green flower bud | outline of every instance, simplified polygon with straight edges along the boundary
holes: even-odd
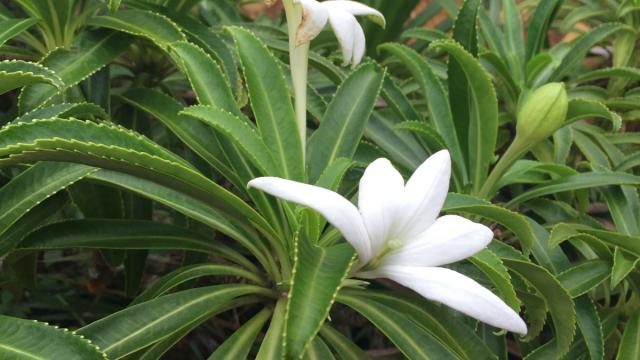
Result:
[[[536,89],[524,98],[524,102],[519,108],[517,115],[516,133],[516,137],[528,143],[536,142],[549,136],[562,126],[565,121],[568,109],[568,100],[565,88],[563,83],[550,83]]]

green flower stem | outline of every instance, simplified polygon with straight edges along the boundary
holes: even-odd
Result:
[[[306,115],[307,111],[306,106],[306,92],[308,68],[308,62],[309,42],[296,47],[295,37],[296,31],[302,20],[302,11],[300,6],[294,5],[292,0],[283,0],[287,20],[289,39],[290,68],[292,79],[294,95],[294,107],[302,145],[303,156],[306,148]]]
[[[500,179],[517,160],[521,158],[534,143],[527,144],[526,141],[522,141],[521,138],[516,135],[514,140],[495,166],[492,170],[489,176],[479,191],[478,195],[482,198],[489,199],[493,196],[496,190],[495,185]]]

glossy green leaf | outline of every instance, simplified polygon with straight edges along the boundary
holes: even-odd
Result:
[[[38,63],[53,71],[60,77],[65,88],[73,86],[108,64],[129,47],[130,36],[121,33],[102,30],[86,31],[76,38],[75,45],[71,50],[57,49],[50,53]],[[54,86],[43,84],[37,84],[24,87],[19,100],[19,106],[22,113],[30,111],[41,106],[59,92]]]
[[[615,131],[619,130],[622,124],[622,120],[620,116],[607,108],[607,106],[600,102],[592,100],[579,98],[570,100],[565,124],[569,124],[583,119],[596,118],[602,118],[611,121],[612,125],[612,130]]]
[[[525,46],[525,59],[528,61],[539,53],[547,40],[548,31],[557,12],[557,11],[562,3],[560,0],[542,0],[536,7],[534,12],[531,17],[531,21],[528,25]]]
[[[409,359],[457,359],[455,355],[429,333],[410,320],[409,317],[400,311],[365,298],[348,293],[338,295],[337,301],[350,307],[372,322],[381,332],[386,335],[404,355]]]
[[[191,280],[208,276],[219,276],[224,275],[244,278],[264,286],[264,280],[252,273],[236,266],[209,264],[194,264],[187,266],[183,266],[164,276],[156,281],[133,300],[130,306],[156,298],[168,292],[174,288]]]
[[[583,262],[568,269],[558,275],[557,278],[570,295],[575,298],[589,291],[599,285],[609,277],[611,269],[611,264],[603,260],[592,260]]]
[[[14,247],[18,239],[6,238],[2,235],[9,230],[12,225],[33,208],[46,199],[98,169],[89,166],[72,164],[41,162],[24,171],[7,184],[0,188],[0,239],[2,239],[0,247],[3,253]]]
[[[640,358],[640,314],[635,313],[626,322],[624,331],[617,354],[616,360],[630,360]]]
[[[178,27],[168,18],[159,14],[148,11],[131,9],[116,12],[109,15],[97,16],[90,19],[89,24],[100,27],[108,28],[138,36],[143,36],[153,41],[161,47],[165,47],[170,43],[177,41],[186,40]]]
[[[0,21],[0,47],[7,41],[15,37],[35,24],[39,22],[39,20],[35,18],[28,18],[24,19],[9,19]]]
[[[259,132],[274,158],[283,169],[286,178],[301,181],[304,177],[304,163],[302,143],[293,107],[282,70],[274,56],[258,38],[250,32],[238,27],[231,27],[227,29],[233,36],[240,58],[244,75],[247,85],[251,104]]]
[[[360,66],[350,74],[337,90],[324,115],[319,128],[310,136],[308,144],[308,156],[309,176],[312,181],[316,180],[324,170],[328,166],[336,159],[340,157],[351,158],[354,154],[380,91],[384,76],[384,70],[370,62]],[[359,94],[355,98],[353,94]]]
[[[88,103],[63,103],[40,108],[27,113],[13,120],[12,123],[27,122],[39,119],[46,119],[54,117],[65,118],[85,118],[85,116],[90,116],[97,117],[101,119],[107,119],[109,116],[103,108],[98,105],[92,103]]]
[[[533,188],[513,198],[508,204],[509,205],[520,203],[528,200],[547,195],[561,192],[577,190],[610,185],[629,185],[640,186],[640,177],[625,173],[599,173],[589,172],[563,177],[555,180],[551,180]]]
[[[28,235],[18,246],[22,249],[55,249],[76,248],[127,249],[158,249],[189,250],[217,254],[243,265],[248,262],[234,250],[223,244],[193,231],[172,225],[143,220],[107,219],[84,219],[59,222],[41,228]]]
[[[226,303],[238,297],[249,294],[265,294],[265,289],[254,286],[234,284],[211,286],[187,290],[164,296],[119,311],[81,328],[76,332],[89,339],[106,353],[109,358],[118,359],[163,339],[193,323],[200,323],[213,315]]]
[[[515,272],[529,283],[545,300],[552,318],[555,332],[555,342],[554,356],[559,357],[566,353],[569,349],[574,336],[576,321],[576,315],[575,306],[568,292],[554,276],[545,269],[532,263],[524,261],[508,259],[501,259],[509,269]]]
[[[580,63],[589,50],[598,43],[604,40],[613,34],[622,29],[622,25],[617,23],[605,23],[593,29],[581,37],[573,43],[571,48],[567,54],[563,57],[561,62],[557,68],[553,72],[550,77],[551,81],[561,80]]]
[[[426,98],[429,111],[429,118],[432,123],[445,142],[452,158],[452,164],[464,182],[467,172],[462,150],[450,108],[448,98],[440,81],[436,76],[428,62],[420,55],[413,50],[405,46],[395,43],[389,43],[380,45],[379,50],[388,52],[398,58],[408,69],[413,77],[419,84]]]
[[[0,315],[0,358],[20,360],[49,359],[92,360],[107,359],[106,355],[101,352],[99,348],[83,337],[65,329],[61,329],[44,323]]]
[[[494,159],[494,153],[497,136],[498,124],[498,105],[495,91],[490,78],[478,61],[468,52],[454,41],[440,41],[430,44],[431,49],[444,51],[457,60],[463,70],[469,86],[470,98],[470,117],[468,133],[468,159],[470,182],[477,192],[486,178],[490,164]]]
[[[351,266],[354,256],[353,248],[347,244],[341,244],[325,248],[310,243],[307,239],[298,237],[293,273],[286,314],[285,337],[285,349],[287,356],[298,358],[303,354],[323,324],[329,312],[343,281],[346,277]]]
[[[287,300],[285,299],[280,299],[276,303],[270,323],[269,328],[266,333],[261,344],[259,351],[256,357],[256,360],[264,360],[279,359],[283,358],[283,351],[284,346],[283,337],[285,325],[285,315]]]
[[[230,113],[210,106],[192,106],[184,110],[179,114],[188,115],[197,119],[212,127],[229,138],[233,143],[237,145],[261,172],[265,176],[269,175],[285,177],[289,175],[274,160],[272,154],[263,140],[254,128],[245,120],[237,117]]]
[[[443,211],[448,212],[458,212],[480,216],[503,225],[515,234],[525,250],[528,252],[531,248],[536,240],[532,229],[528,221],[520,214],[477,198],[471,196],[460,194],[450,193],[447,198],[443,207]]]
[[[325,323],[322,327],[319,332],[322,337],[333,349],[340,359],[347,360],[362,360],[369,359],[369,356],[349,339],[329,325]]]
[[[176,62],[188,78],[200,104],[214,106],[240,116],[241,113],[231,91],[229,81],[216,62],[206,53],[200,48],[190,43],[184,41],[180,41],[171,44],[169,48]]]
[[[452,312],[443,311],[441,305],[429,301],[423,298],[400,293],[393,291],[383,291],[370,289],[362,290],[345,289],[344,291],[379,303],[402,312],[414,323],[435,337],[459,358],[472,360],[478,358],[492,359],[496,357],[479,336]]]
[[[257,336],[266,322],[272,314],[272,310],[268,309],[264,309],[247,321],[238,329],[222,344],[211,355],[207,360],[242,359],[246,359]]]
[[[42,65],[19,60],[13,60],[9,61],[4,61],[0,62],[0,95],[14,89],[33,84],[44,83],[57,88],[62,87],[62,82],[56,73]]]

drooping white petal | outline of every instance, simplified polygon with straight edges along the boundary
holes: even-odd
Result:
[[[371,244],[372,254],[374,256],[381,250],[390,234],[392,224],[395,210],[395,202],[402,193],[404,186],[404,181],[401,175],[392,165],[388,159],[380,158],[371,163],[366,169],[360,181],[359,187],[358,206],[368,233]]]
[[[356,28],[361,28],[354,16],[346,12],[340,11],[332,11],[329,8],[329,21],[341,47],[343,54],[343,64],[346,65],[352,62],[354,49],[357,40],[358,41],[365,42],[364,34],[362,32],[357,32]],[[361,38],[356,40],[359,35]]]
[[[341,0],[331,0],[325,1],[322,4],[333,11],[344,11],[356,16],[364,15],[370,17],[372,21],[374,21],[380,25],[384,27],[386,25],[384,16],[377,10],[363,4],[355,1]]]
[[[491,241],[494,233],[486,226],[455,215],[446,215],[437,219],[431,227],[419,235],[417,239],[405,245],[401,248],[385,256],[382,261],[382,265],[427,266],[440,266],[465,259],[484,249]]]
[[[401,240],[407,243],[413,241],[434,223],[441,209],[448,192],[451,170],[451,163],[449,154],[447,150],[442,150],[432,155],[422,164],[416,170],[407,182],[401,199],[402,209],[398,215],[398,220],[395,226]]]
[[[365,54],[366,47],[366,43],[364,31],[360,25],[354,27],[355,36],[354,39],[354,46],[352,58],[351,62],[353,68],[360,63]]]
[[[326,24],[329,17],[328,8],[315,0],[294,0],[294,3],[299,4],[302,9],[302,20],[296,32],[295,42],[297,46],[309,42],[317,36],[322,31]]]
[[[261,177],[249,181],[248,186],[258,189],[280,198],[312,208],[323,216],[343,234],[344,238],[355,248],[361,262],[367,262],[371,257],[370,243],[367,232],[358,209],[349,201],[337,193],[324,188],[275,177]]]
[[[415,291],[424,297],[428,299],[437,301],[485,323],[523,335],[527,333],[526,324],[515,311],[489,290],[485,288],[473,280],[457,272],[445,268],[433,267],[398,266],[385,266],[368,273],[369,275],[388,278]]]

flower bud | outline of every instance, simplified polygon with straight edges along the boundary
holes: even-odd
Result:
[[[568,109],[568,100],[565,88],[563,83],[550,83],[536,89],[524,98],[523,104],[519,108],[517,115],[516,135],[521,141],[534,142],[541,140],[549,136],[562,126],[565,121]]]

